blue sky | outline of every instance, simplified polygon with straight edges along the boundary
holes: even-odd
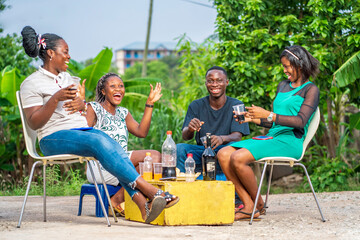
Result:
[[[0,12],[0,23],[4,31],[0,36],[9,33],[15,33],[19,35],[24,26],[30,25],[40,34],[48,32],[55,33],[63,37],[69,45],[71,57],[75,60],[82,61],[95,56],[105,45],[115,50],[135,41],[145,41],[148,15],[149,0],[60,0],[7,0],[4,4],[11,5],[10,9]],[[194,41],[201,42],[215,31],[216,9],[192,3],[197,2],[211,6],[212,2],[205,0],[154,0],[153,13],[150,41],[171,41],[185,33]]]

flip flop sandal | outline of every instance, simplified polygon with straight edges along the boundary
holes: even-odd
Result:
[[[248,215],[249,217],[238,219],[234,221],[250,221],[251,219],[251,214],[253,213],[250,213],[244,212],[239,209],[240,210],[236,210],[235,213],[235,214],[237,213],[241,213],[245,215]],[[261,221],[261,218],[257,217],[255,217],[254,216],[253,221]],[[259,213],[259,210],[256,210],[254,214],[255,215],[257,213]]]
[[[160,196],[155,196],[152,200],[145,203],[146,216],[145,223],[149,223],[155,220],[161,213],[165,207],[166,205],[166,201],[164,197]],[[151,208],[149,208],[150,202],[151,204]]]

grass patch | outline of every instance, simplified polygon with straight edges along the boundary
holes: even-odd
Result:
[[[68,171],[62,176],[59,165],[54,165],[46,168],[46,196],[68,196],[79,195],[81,188],[82,184],[87,183],[87,179],[84,175],[83,170],[78,169],[74,170],[72,168]],[[22,183],[9,183],[6,185],[1,186],[0,196],[21,196],[25,195],[29,177],[26,177]],[[39,176],[37,181],[33,181],[30,188],[29,195],[43,195],[43,176]]]

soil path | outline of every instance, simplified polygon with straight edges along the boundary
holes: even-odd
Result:
[[[16,228],[23,197],[0,197],[0,240],[29,240],[34,239],[39,240],[102,239],[157,239],[208,239],[219,239],[223,240],[230,239],[329,239],[360,239],[360,192],[351,192],[319,193],[318,198],[321,205],[326,222],[322,222],[312,194],[308,193],[296,194],[285,194],[271,195],[269,199],[269,207],[266,215],[262,216],[262,220],[251,225],[243,221],[227,226],[156,226],[133,222],[121,219],[115,224],[111,218],[112,227],[107,227],[104,218],[98,218],[94,217],[95,209],[95,204],[92,196],[85,196],[84,199],[82,216],[77,216],[79,196],[65,197],[47,197],[47,222],[42,222],[42,198],[38,196],[30,196],[26,207],[21,229]]]

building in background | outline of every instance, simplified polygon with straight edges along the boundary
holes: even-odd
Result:
[[[122,48],[115,51],[115,57],[116,65],[120,74],[124,74],[126,69],[132,66],[137,62],[142,62],[144,53],[145,42],[134,42],[128,45],[127,45]],[[150,61],[158,60],[165,56],[178,54],[176,52],[176,42],[149,42],[148,56],[147,60]]]

